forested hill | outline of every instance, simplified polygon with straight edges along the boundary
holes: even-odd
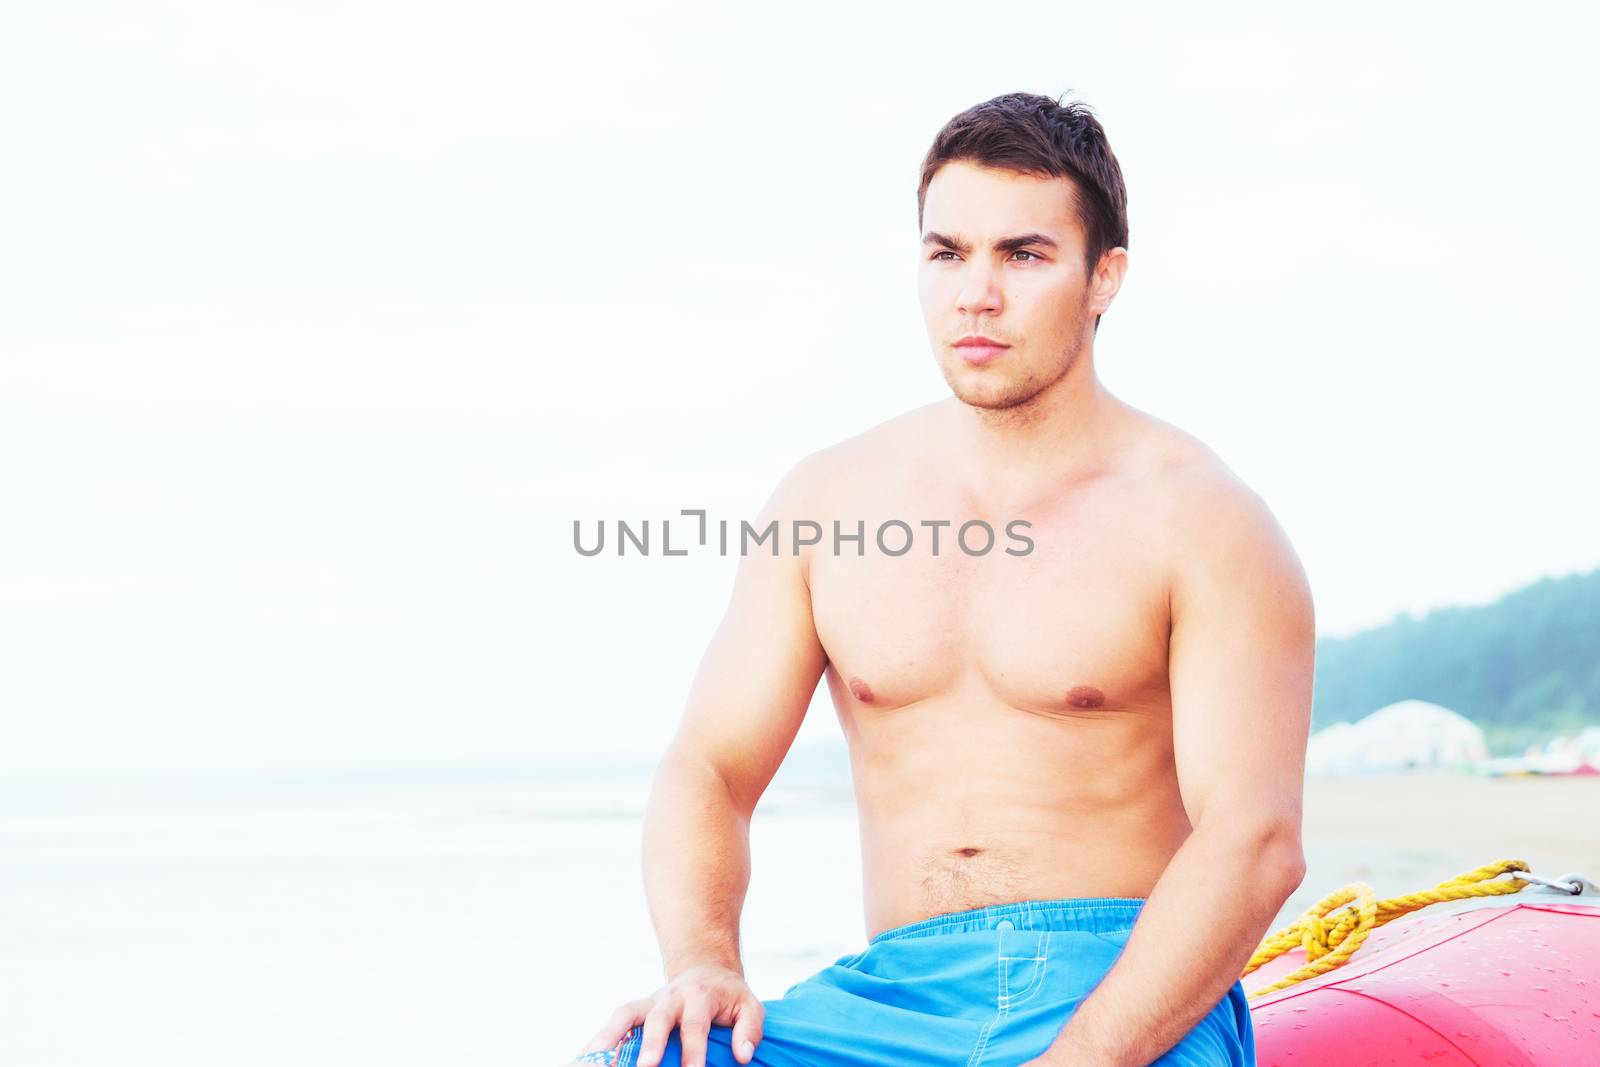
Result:
[[[1487,605],[1437,609],[1418,619],[1403,615],[1386,625],[1343,638],[1318,640],[1313,710],[1314,729],[1359,718],[1393,701],[1412,698],[1438,703],[1472,719],[1501,741],[1600,721],[1600,569],[1589,573],[1543,579]]]

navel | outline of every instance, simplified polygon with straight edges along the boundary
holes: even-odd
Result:
[[[965,857],[970,857],[980,853],[982,849],[977,847],[967,846],[953,850],[954,855]]]
[[[873,694],[869,686],[859,678],[852,676],[848,682],[848,687],[852,695],[859,701],[865,703],[871,703],[874,699]]]
[[[1074,707],[1087,708],[1094,708],[1102,706],[1105,701],[1104,694],[1098,689],[1092,686],[1083,685],[1072,688],[1067,695],[1067,702]]]

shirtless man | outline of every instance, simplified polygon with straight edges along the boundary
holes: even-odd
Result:
[[[1254,1038],[1239,976],[1279,909],[1305,875],[1299,830],[1315,639],[1311,598],[1300,562],[1266,505],[1196,438],[1109,395],[1095,374],[1093,338],[1127,271],[1126,192],[1100,123],[1081,105],[1010,93],[957,115],[934,139],[919,188],[919,290],[930,342],[954,397],[911,411],[800,461],[781,482],[752,527],[814,521],[827,533],[816,545],[753,550],[740,561],[730,605],[697,673],[680,727],[655,775],[643,837],[647,900],[664,959],[665,986],[616,1010],[576,1061],[639,1065],[1109,1065],[1254,1063]],[[764,1002],[743,981],[738,925],[749,876],[748,821],[793,741],[820,678],[825,678],[848,744],[860,821],[868,947]],[[957,529],[976,519],[997,532],[990,551],[979,526],[958,546]]]

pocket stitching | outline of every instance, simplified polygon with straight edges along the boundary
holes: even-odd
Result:
[[[1043,986],[1048,964],[1050,931],[1046,930],[1040,944],[1039,955],[1034,957],[1002,957],[1002,959],[1032,959],[1036,962],[1028,983],[1015,994],[1008,993],[1003,998],[1000,1006],[1006,1011],[1033,998]]]

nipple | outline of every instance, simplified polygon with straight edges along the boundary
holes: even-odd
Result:
[[[1073,706],[1083,708],[1094,708],[1102,706],[1105,700],[1104,694],[1098,689],[1091,686],[1083,685],[1072,688],[1067,695],[1067,702]]]
[[[857,677],[852,676],[848,682],[848,687],[853,696],[859,701],[865,703],[871,703],[874,698],[870,687],[863,681]]]

